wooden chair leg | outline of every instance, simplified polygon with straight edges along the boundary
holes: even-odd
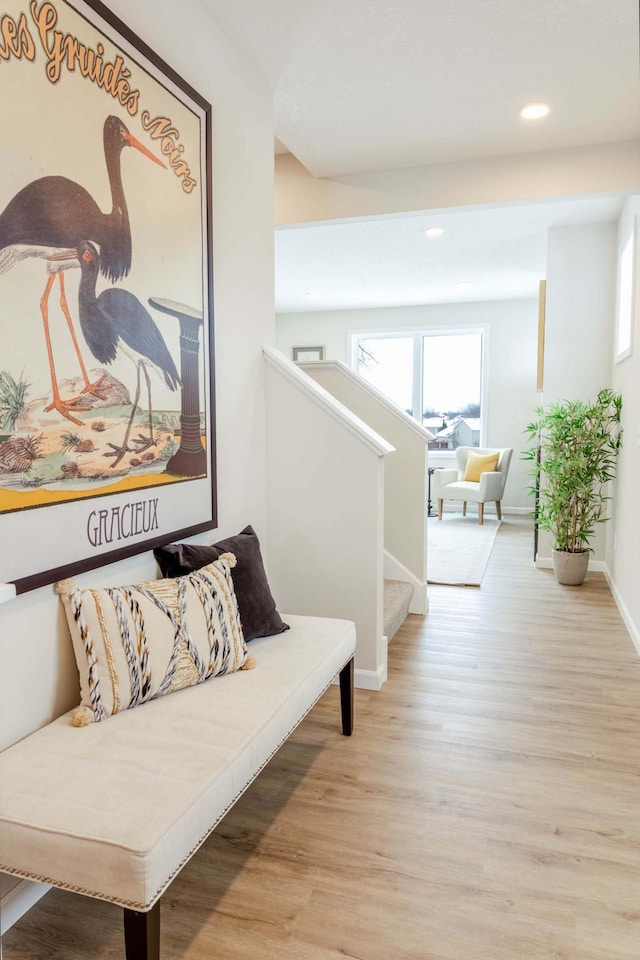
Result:
[[[126,960],[160,960],[160,899],[149,912],[140,912],[124,908],[124,914],[125,954]]]
[[[443,499],[438,499],[438,508],[437,506],[438,518],[440,520],[442,520],[443,510]]]
[[[463,507],[462,511],[463,517],[466,517],[467,507],[467,502],[465,501],[463,501]]]
[[[351,736],[353,731],[354,707],[354,660],[353,656],[350,660],[340,672],[339,677],[341,709],[342,723],[342,731],[345,736]]]
[[[498,520],[502,521],[501,501],[496,501],[496,508]]]
[[[478,519],[479,525],[483,525],[484,517],[484,503],[480,502],[478,505]]]

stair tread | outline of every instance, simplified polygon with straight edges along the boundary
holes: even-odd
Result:
[[[406,617],[414,590],[413,586],[406,581],[385,579],[384,584],[383,613],[384,633],[389,642]]]

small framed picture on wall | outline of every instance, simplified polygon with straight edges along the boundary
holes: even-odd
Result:
[[[294,362],[321,361],[325,359],[325,346],[294,346],[292,349],[292,357]]]

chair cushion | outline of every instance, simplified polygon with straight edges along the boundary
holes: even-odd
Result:
[[[480,487],[479,483],[474,482],[456,481],[445,486],[442,492],[442,498],[450,500],[458,500],[470,502],[479,502],[480,494]]]
[[[469,450],[467,458],[464,481],[471,482],[479,482],[482,473],[496,471],[500,454],[498,452],[491,454],[481,455]]]
[[[188,686],[198,684],[211,677],[241,669],[247,657],[230,570],[236,559],[229,554],[187,576],[113,588],[76,589],[71,581],[63,581],[58,585],[67,616],[80,678],[82,710],[76,714],[76,725],[103,720],[121,711]]]
[[[163,576],[174,577],[187,574],[215,560],[227,551],[236,555],[237,563],[233,573],[233,581],[243,629],[244,640],[248,642],[258,637],[282,633],[289,628],[279,615],[268,582],[261,554],[259,539],[251,526],[247,526],[239,534],[210,545],[203,545],[184,543],[171,544],[154,550],[154,554]]]

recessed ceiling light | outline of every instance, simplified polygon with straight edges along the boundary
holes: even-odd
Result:
[[[313,291],[308,291],[303,295],[308,299],[316,299],[320,296],[319,292]]]
[[[430,238],[436,238],[441,236],[444,232],[444,228],[437,226],[433,226],[425,229],[425,235]]]
[[[521,116],[526,119],[539,119],[549,115],[550,109],[548,105],[544,103],[532,103],[525,106],[521,111]]]
[[[461,290],[468,290],[472,288],[473,284],[470,280],[461,280],[456,283],[456,286]]]

